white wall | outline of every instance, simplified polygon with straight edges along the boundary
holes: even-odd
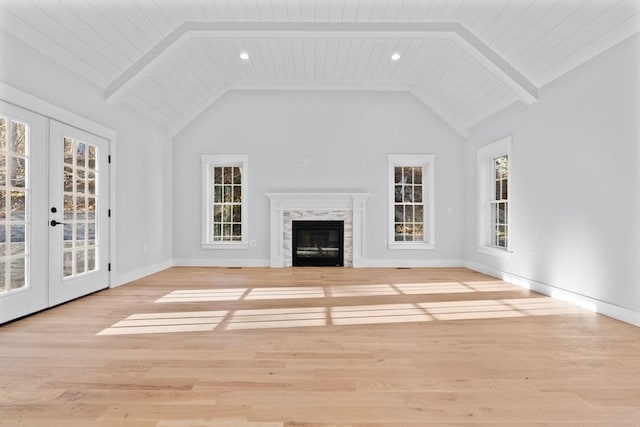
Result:
[[[591,298],[596,303],[601,302],[640,313],[640,73],[640,36],[636,35],[542,89],[539,102],[529,107],[515,106],[509,108],[472,130],[465,153],[466,184],[465,256],[471,266],[512,274],[531,281]],[[513,135],[512,235],[513,241],[513,255],[511,261],[478,253],[476,249],[476,149],[508,135]]]
[[[172,220],[171,193],[171,137],[169,131],[123,103],[108,104],[103,101],[101,90],[70,70],[46,57],[7,33],[0,31],[0,80],[23,91],[116,131],[118,136],[114,166],[116,177],[116,208],[114,214],[116,225],[116,258],[112,262],[115,275],[111,281],[116,283],[135,278],[153,270],[156,265],[172,260],[172,246],[171,225]]]
[[[431,265],[450,260],[460,260],[462,253],[462,235],[463,174],[461,161],[463,147],[460,137],[411,95],[402,93],[369,92],[236,91],[228,93],[174,138],[174,257],[179,264],[207,264],[236,262],[269,265],[269,206],[265,193],[281,191],[357,191],[370,193],[367,209],[366,236],[367,240],[365,257],[374,265],[403,263]],[[204,250],[200,248],[201,218],[200,156],[204,153],[249,153],[250,192],[249,239],[258,241],[256,247],[241,251]],[[389,250],[383,247],[387,223],[387,153],[435,153],[436,160],[436,249],[423,251]],[[301,161],[304,157],[310,161],[308,167],[301,167]]]

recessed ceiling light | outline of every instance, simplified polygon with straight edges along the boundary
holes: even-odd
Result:
[[[394,61],[398,61],[400,58],[401,57],[399,53],[396,52],[391,55],[391,60]]]
[[[249,59],[249,55],[248,53],[243,51],[244,52],[241,52],[239,56],[240,56],[241,59],[246,61],[247,60]]]

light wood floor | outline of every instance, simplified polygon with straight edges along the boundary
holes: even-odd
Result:
[[[519,426],[523,425],[640,426],[640,329],[566,304],[465,269],[351,269],[347,268],[237,269],[174,268],[122,287],[102,292],[10,324],[0,327],[0,425],[86,427],[119,426],[142,427],[230,426],[234,427],[423,426]]]

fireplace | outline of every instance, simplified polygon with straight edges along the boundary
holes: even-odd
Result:
[[[344,221],[325,221],[302,220],[300,221],[292,221],[292,262],[293,266],[344,266]]]

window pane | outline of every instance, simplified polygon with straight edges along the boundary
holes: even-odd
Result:
[[[414,218],[414,211],[413,206],[405,206],[405,209],[404,222],[413,222]]]
[[[223,183],[226,184],[231,184],[232,182],[232,168],[230,167],[224,167],[223,174]]]
[[[404,241],[404,225],[402,224],[395,224],[395,241]]]
[[[493,200],[500,200],[501,194],[501,182],[502,181],[499,180],[495,181],[495,199]]]
[[[233,170],[233,183],[236,184],[241,184],[241,168],[239,167],[234,167]]]
[[[73,275],[73,252],[71,251],[65,251],[63,254],[63,277],[67,277]]]
[[[233,202],[236,203],[240,203],[242,202],[241,191],[241,186],[234,186],[233,189]]]
[[[86,216],[86,205],[85,201],[86,199],[81,195],[77,197],[76,198],[76,218],[79,220],[84,220]]]
[[[2,151],[6,150],[6,126],[7,122],[5,118],[0,118],[0,151]]]
[[[6,184],[7,170],[7,156],[3,154],[0,153],[0,186],[5,186]]]
[[[404,210],[403,205],[396,205],[395,208],[395,222],[402,222],[404,217]]]
[[[83,223],[80,223],[76,224],[76,246],[84,246],[86,238],[85,233],[85,224]]]
[[[506,179],[502,179],[502,185],[501,183],[502,190],[501,199],[503,200],[507,200],[508,198],[508,180]]]
[[[0,225],[0,257],[2,257],[6,255],[7,248],[6,237],[6,229],[5,225]],[[4,276],[0,275],[0,278]],[[1,260],[0,263],[2,262]]]
[[[11,186],[19,188],[25,188],[26,166],[26,160],[22,158],[12,157],[10,162],[10,166]]]
[[[78,167],[85,167],[85,162],[86,158],[85,154],[86,150],[86,144],[80,142],[77,144],[76,157],[76,163]]]
[[[497,222],[501,224],[506,224],[506,203],[499,203],[497,204],[498,214],[498,220]]]
[[[403,201],[403,187],[401,186],[395,186],[395,202],[398,203],[402,203]]]
[[[415,185],[413,189],[414,189],[414,194],[413,201],[416,203],[422,203],[423,199],[422,196],[422,191],[423,187],[420,185]]]
[[[7,196],[7,192],[3,190],[0,190],[0,219],[6,219],[6,212]]]
[[[241,236],[241,224],[233,224],[232,231],[234,239],[235,240],[240,240]]]
[[[214,205],[213,210],[214,208],[214,217],[213,219],[215,223],[219,223],[222,222],[222,205]]]
[[[223,187],[219,185],[216,185],[214,188],[214,202],[217,203],[221,203],[222,201],[222,189]]]
[[[217,184],[222,184],[222,172],[223,168],[221,167],[214,167],[214,183]]]
[[[395,167],[394,170],[394,182],[395,184],[399,184],[402,183],[402,172],[403,168],[401,167]]]
[[[15,258],[11,260],[10,267],[10,281],[9,290],[18,289],[25,287],[25,273],[26,271],[25,258]]]
[[[227,203],[231,203],[233,198],[232,186],[224,186],[224,202]]]
[[[88,151],[88,167],[91,169],[95,169],[96,165],[96,147],[92,145],[90,145]]]
[[[95,222],[89,222],[87,225],[87,230],[88,244],[91,245],[95,245],[96,234],[95,229],[96,231],[96,226]]]
[[[415,210],[415,216],[414,218],[415,222],[419,222],[420,223],[424,222],[423,216],[424,206],[422,205],[416,205]]]
[[[231,224],[223,224],[222,234],[224,240],[230,240],[231,234]]]
[[[414,237],[414,241],[423,241],[424,239],[423,225],[421,224],[415,224],[414,227],[414,234],[413,232]]]
[[[232,214],[232,206],[226,205],[224,206],[223,207],[223,222],[231,222]],[[224,234],[228,234],[230,233],[226,233]]]
[[[68,165],[73,165],[73,141],[69,138],[64,137],[64,163]]]
[[[11,202],[10,219],[14,221],[25,221],[26,208],[25,204],[26,198],[26,193],[23,191],[11,191]]]
[[[423,167],[415,167],[414,170],[414,184],[422,184]]]
[[[404,167],[403,174],[403,183],[410,184],[414,183],[413,182],[413,168],[411,167]]]
[[[16,122],[12,122],[12,130],[10,151],[20,155],[26,155],[26,126],[24,123]]]
[[[88,250],[87,255],[87,271],[93,271],[96,269],[96,265],[95,261],[96,257],[96,249],[92,248]]]
[[[76,252],[76,274],[80,274],[85,272],[86,271],[85,264],[85,251],[83,250],[79,250],[77,251]]]
[[[64,187],[63,187],[65,192],[73,192],[73,171],[72,167],[66,166],[64,168]]]
[[[237,205],[233,206],[233,222],[240,223],[241,221],[241,212],[242,208],[241,205]]]
[[[411,186],[405,186],[403,190],[404,198],[404,202],[407,203],[412,203],[413,201],[413,190]]]
[[[73,244],[73,231],[74,229],[73,224],[64,224],[63,227],[63,237],[64,235],[63,246],[65,248],[72,248]]]
[[[95,189],[96,181],[95,172],[90,171],[92,172],[88,172],[87,181],[87,193],[92,195],[95,194]]]

